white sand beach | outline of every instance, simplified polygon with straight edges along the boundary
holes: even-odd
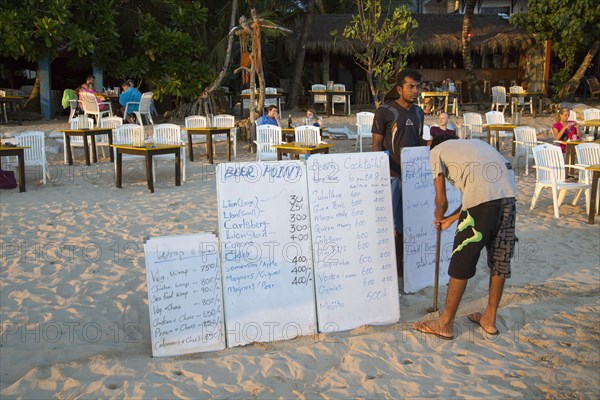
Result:
[[[361,327],[351,331],[312,336],[176,357],[152,358],[143,243],[146,237],[218,231],[214,167],[201,158],[187,164],[187,181],[177,188],[173,182],[172,163],[160,162],[154,193],[148,192],[142,163],[131,163],[124,171],[123,189],[115,188],[113,166],[107,159],[86,168],[80,148],[73,167],[63,165],[62,145],[48,138],[51,181],[42,186],[39,170],[27,169],[27,192],[19,193],[17,189],[0,191],[0,323],[0,396],[4,398],[84,398],[343,399],[456,398],[596,399],[600,390],[600,220],[588,225],[584,197],[573,207],[569,193],[559,219],[554,218],[549,190],[544,191],[534,211],[529,209],[536,173],[523,174],[523,159],[518,170],[518,246],[499,312],[500,336],[489,336],[467,320],[467,314],[485,308],[489,275],[483,255],[476,275],[469,283],[457,315],[454,340],[446,341],[412,330],[413,322],[429,316],[426,309],[432,305],[433,287],[411,294],[399,294],[401,321],[393,325]],[[49,134],[67,125],[65,116],[59,120],[0,126],[5,135],[28,130],[41,130]],[[336,116],[324,119],[327,126],[355,130],[353,117]],[[553,122],[552,115],[539,118],[523,117],[522,122],[547,131]],[[336,138],[334,152],[354,152],[354,140]],[[238,140],[238,160],[255,160],[243,142]],[[219,147],[216,162],[224,161],[224,147]],[[439,297],[442,307],[447,287],[441,286]],[[510,146],[503,145],[503,152],[510,160]],[[540,139],[550,140],[549,134],[541,134]]]

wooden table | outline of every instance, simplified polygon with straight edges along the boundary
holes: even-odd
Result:
[[[598,182],[600,179],[600,164],[595,164],[597,165],[592,165],[585,168],[585,169],[593,172],[592,179],[592,184],[590,198],[588,224],[594,224],[594,219],[596,212],[596,201],[598,189]]]
[[[156,155],[169,154],[175,154],[175,182],[176,186],[181,186],[181,159],[180,157],[182,145],[152,144],[148,144],[143,147],[137,147],[130,145],[111,145],[116,151],[116,162],[115,166],[116,170],[115,177],[115,185],[118,189],[122,187],[122,154],[141,155],[145,157],[145,167],[148,188],[152,194],[154,191],[152,167],[152,157]]]
[[[277,150],[277,159],[282,160],[283,154],[293,154],[297,155],[303,154],[308,155],[312,154],[323,153],[328,154],[330,148],[336,146],[333,144],[327,144],[307,145],[300,143],[294,142],[278,145],[271,146]]]
[[[65,134],[65,143],[67,155],[68,165],[73,165],[73,157],[70,144],[70,136],[82,136],[83,138],[85,162],[88,167],[90,164],[90,156],[88,142],[88,137],[91,137],[92,153],[92,160],[95,164],[97,161],[96,141],[95,137],[98,135],[108,135],[109,148],[113,142],[112,132],[113,134],[112,128],[95,128],[91,129],[67,129],[59,130]],[[109,152],[110,161],[114,163],[114,156],[112,151]]]
[[[524,92],[520,93],[508,93],[509,97],[509,103],[511,107],[511,115],[515,112],[513,107],[514,103],[518,103],[519,97],[531,97],[532,103],[537,98],[538,102],[539,115],[541,115],[543,110],[543,98],[544,92]],[[532,107],[533,111],[533,117],[536,117],[536,107]]]
[[[487,129],[487,140],[491,145],[491,138],[492,132],[495,132],[495,136],[496,150],[500,151],[499,150],[499,141],[500,131],[509,131],[509,130],[513,132],[512,151],[512,156],[515,156],[514,129],[518,126],[511,124],[506,123],[504,124],[484,124],[482,128]]]
[[[594,139],[600,139],[600,134],[597,133],[600,129],[600,120],[596,119],[597,120],[590,120],[584,121],[580,124],[586,129],[582,133],[582,134],[589,135],[590,131],[597,131],[594,135]],[[596,128],[594,129],[591,128]]]
[[[102,95],[105,99],[111,103],[111,106],[113,115],[117,115],[115,113],[120,109],[119,96],[120,95],[108,94],[102,94]]]
[[[213,165],[213,157],[212,136],[219,134],[227,134],[227,157],[228,161],[231,161],[231,149],[230,130],[234,127],[228,128],[230,127],[224,128],[209,127],[205,128],[181,128],[187,132],[187,143],[189,156],[189,160],[192,162],[194,161],[193,150],[192,135],[203,135],[207,137],[207,158],[209,159],[209,163]]]
[[[0,157],[9,156],[17,156],[18,166],[18,178],[19,192],[25,192],[26,190],[25,174],[24,155],[24,150],[29,148],[31,148],[27,146],[23,147],[5,147],[0,144]]]
[[[310,90],[309,93],[314,96],[315,95],[326,95],[326,108],[325,112],[327,117],[331,116],[333,106],[332,99],[334,95],[345,96],[344,109],[344,114],[349,116],[350,112],[350,96],[352,93],[352,91],[347,91],[325,90],[318,90],[316,91]]]
[[[264,99],[276,99],[279,112],[281,114],[282,109],[281,108],[281,98],[285,96],[287,94],[283,93],[268,93],[270,94],[265,93]],[[241,106],[241,119],[245,118],[244,117],[244,113],[243,100],[249,100],[250,98],[250,93],[243,93],[245,94],[240,94]],[[258,94],[255,94],[255,101],[258,101]]]
[[[6,123],[8,123],[8,114],[6,108],[6,104],[14,104],[17,110],[18,125],[22,125],[22,106],[26,98],[27,97],[21,96],[0,96],[0,103],[1,107],[0,112],[0,122],[1,124],[3,115]]]
[[[427,98],[431,98],[435,101],[436,98],[443,97],[444,99],[444,112],[448,113],[447,112],[448,108],[448,104],[450,93],[451,92],[424,91],[419,94],[424,101]]]

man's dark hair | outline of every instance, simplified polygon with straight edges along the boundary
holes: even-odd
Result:
[[[432,149],[436,146],[448,140],[458,139],[458,137],[454,134],[442,134],[442,135],[434,137],[430,146],[430,149]]]
[[[269,105],[267,108],[267,113],[271,111],[272,109],[276,109],[278,107],[274,105]]]
[[[398,73],[396,81],[396,86],[402,86],[406,77],[410,77],[416,81],[420,82],[422,77],[420,73],[416,70],[407,68]]]

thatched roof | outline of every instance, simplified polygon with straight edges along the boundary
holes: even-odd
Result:
[[[436,55],[457,53],[461,53],[461,38],[463,15],[457,14],[414,14],[414,18],[418,21],[419,27],[412,32],[416,53],[427,53]],[[495,15],[473,15],[471,30],[472,35],[471,40],[472,51],[478,53],[504,53],[514,50],[524,50],[531,46],[534,39],[522,29],[510,25],[508,21]],[[314,17],[307,45],[307,51],[313,53],[328,51],[333,54],[348,55],[352,54],[351,42],[360,48],[361,44],[356,41],[350,41],[343,38],[342,33],[344,29],[352,20],[352,14],[319,14]],[[286,49],[290,58],[294,57],[297,45],[302,28],[300,20],[299,25],[294,28],[295,35],[290,35],[286,41]],[[337,36],[332,36],[331,31],[337,31]]]

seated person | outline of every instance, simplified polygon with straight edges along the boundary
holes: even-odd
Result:
[[[579,128],[579,124],[575,121],[570,121],[568,120],[570,112],[567,107],[562,107],[559,111],[557,117],[557,122],[552,126],[552,130],[553,134],[555,140],[565,141],[576,140],[580,139],[581,133]],[[566,151],[566,144],[561,144],[560,146],[564,154]]]
[[[449,115],[443,111],[439,116],[438,120],[439,126],[432,126],[430,129],[430,134],[432,139],[438,136],[446,135],[452,135],[456,136],[456,129],[450,129],[450,126],[448,125],[449,119]],[[457,122],[455,126],[460,127],[459,122]]]
[[[425,114],[427,115],[431,114],[433,106],[433,98],[429,97],[425,97],[427,98],[422,99],[422,107]],[[431,91],[429,84],[427,82],[423,81],[421,84],[420,88],[420,92],[427,92]]]
[[[306,112],[306,125],[311,125],[321,128],[325,127],[324,126],[321,116],[320,118],[315,112],[314,109],[307,109]]]
[[[94,94],[98,103],[104,102],[105,98],[100,94],[95,91],[94,86],[95,80],[95,76],[89,74],[86,78],[86,82],[80,85],[75,91],[80,101],[83,101],[81,94],[82,92],[86,92]],[[104,110],[104,105],[99,103],[99,110]]]
[[[124,114],[127,103],[130,102],[139,103],[141,99],[142,95],[138,89],[133,86],[133,82],[130,80],[121,83],[122,92],[119,96],[119,103],[122,107],[121,108],[121,114]],[[127,109],[129,115],[123,115],[123,117],[128,123],[132,123],[135,121],[133,112],[138,111],[139,107],[139,104],[131,104]]]
[[[267,114],[262,115],[257,121],[257,126],[268,124],[277,126],[281,127],[281,123],[277,107],[274,105],[270,105],[267,109]]]

